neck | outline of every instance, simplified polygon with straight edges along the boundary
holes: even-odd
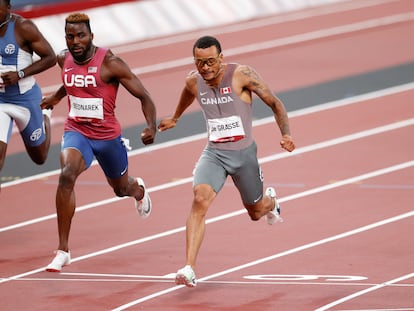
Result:
[[[1,28],[9,22],[11,18],[11,14],[7,14],[6,17],[6,19],[1,23],[0,24],[0,28]]]
[[[74,60],[75,63],[81,65],[88,63],[94,56],[96,52],[97,48],[95,45],[91,50],[92,51],[91,56],[84,60],[80,61],[79,61],[75,59]]]
[[[217,87],[220,83],[224,73],[224,68],[226,67],[222,64],[221,64],[219,69],[217,73],[214,78],[205,82],[211,87]]]

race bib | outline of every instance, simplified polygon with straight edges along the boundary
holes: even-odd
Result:
[[[238,116],[230,116],[230,117],[215,119],[208,119],[208,125],[209,141],[219,143],[222,142],[232,142],[237,141],[245,137],[245,134],[241,118]]]
[[[99,121],[104,119],[103,106],[103,98],[81,98],[74,96],[69,96],[70,108],[69,116],[79,122],[94,122]]]

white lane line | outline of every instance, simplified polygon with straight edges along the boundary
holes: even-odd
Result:
[[[414,20],[414,13],[404,13],[395,15],[387,16],[382,18],[378,18],[341,26],[333,27],[292,36],[265,41],[258,43],[249,44],[235,48],[226,49],[225,53],[226,57],[232,56],[243,55],[247,53],[256,53],[263,50],[272,49],[289,46],[290,45],[312,41],[362,31],[407,22]],[[166,70],[174,69],[180,67],[193,64],[193,59],[191,56],[146,66],[139,67],[132,70],[135,74],[140,75]]]
[[[249,44],[235,48],[226,49],[225,56],[233,56],[242,55],[247,53],[256,52],[273,48],[278,48],[300,43],[341,35],[392,25],[412,21],[414,18],[414,13],[408,11],[407,13],[397,14],[379,18],[372,19],[364,21],[325,29],[277,39],[266,41],[259,43]],[[135,74],[140,75],[173,69],[193,64],[193,60],[191,56],[186,57],[150,65],[132,68],[132,70]],[[53,85],[42,87],[42,92],[45,94],[56,91],[60,86],[62,84],[57,84]]]
[[[348,179],[336,182],[295,194],[288,197],[280,198],[280,202],[284,202],[326,191],[336,188],[381,175],[390,173],[408,168],[414,166],[414,161],[409,161],[385,168],[349,178]],[[338,235],[302,246],[270,257],[253,262],[255,264],[283,256],[338,239],[376,227],[385,224],[405,218],[410,217],[414,215],[414,211],[394,217]],[[74,258],[71,262],[76,262],[108,253],[139,244],[185,231],[185,225],[171,230],[166,231],[150,236],[124,243],[115,246]],[[229,213],[216,217],[207,219],[206,224],[214,223],[219,221],[246,213],[245,208],[234,212]],[[3,283],[21,278],[40,272],[44,272],[45,266],[37,269],[9,277],[1,279],[0,283]],[[233,269],[225,270],[229,272],[222,272],[200,279],[202,281],[235,271],[254,264],[250,264],[240,266]],[[168,292],[173,290],[169,289]]]
[[[305,250],[354,235],[404,219],[414,216],[414,210],[397,216],[386,219],[339,234],[294,248],[286,251],[263,258],[241,265],[213,274],[204,277],[199,279],[200,282],[206,281],[218,277],[238,271],[282,257],[290,255]],[[152,299],[169,293],[185,287],[183,284],[179,286],[175,286],[143,297],[113,309],[112,311],[120,311]],[[386,282],[391,284],[403,279],[401,278]],[[414,161],[412,161],[410,166],[414,165]]]
[[[359,9],[363,9],[368,7],[377,6],[390,2],[390,0],[374,0],[365,2],[355,1],[349,1],[339,2],[332,6],[319,6],[299,11],[294,11],[282,14],[274,14],[270,16],[259,17],[261,19],[246,20],[227,25],[222,25],[217,27],[213,26],[208,28],[211,35],[220,35],[265,27],[271,25],[276,25],[289,22],[300,21],[307,19],[351,11]],[[180,34],[170,35],[166,37],[147,40],[111,48],[116,54],[134,52],[141,50],[165,46],[169,46],[172,44],[195,40],[193,39],[205,34],[207,30],[203,29]]]
[[[332,307],[336,306],[342,303],[347,301],[352,300],[352,299],[374,291],[391,285],[405,280],[407,279],[414,278],[414,273],[411,273],[385,282],[357,292],[337,300],[333,302],[319,308],[314,311],[324,311],[328,310]],[[386,309],[389,310],[391,309]]]
[[[318,150],[359,139],[360,139],[405,127],[414,125],[414,118],[405,120],[363,131],[340,137],[322,142],[296,149],[294,153],[290,153],[284,152],[265,157],[259,158],[259,162],[262,164],[284,158],[295,156],[301,154]],[[12,225],[0,228],[0,233],[45,221],[56,218],[56,213],[14,224]],[[125,197],[113,197],[111,198],[105,199],[81,206],[76,208],[76,213],[104,205],[131,198]],[[147,189],[150,193],[175,187],[192,182],[193,177],[188,177],[179,180],[162,184]],[[279,202],[283,202],[282,198]]]
[[[107,276],[101,274],[85,273],[60,273],[61,276],[70,276],[77,275],[80,277],[78,278],[69,277],[71,278],[41,277],[31,277],[16,279],[15,281],[23,282],[27,281],[31,282],[35,281],[40,282],[48,281],[57,282],[85,282],[124,283],[128,282],[139,283],[174,283],[175,273],[172,273],[166,276],[130,275],[107,274]],[[381,285],[375,283],[353,282],[335,282],[331,281],[327,282],[305,281],[239,281],[235,280],[229,281],[213,281],[207,280],[198,283],[211,284],[247,285],[249,286],[254,285],[259,285],[263,286],[270,285],[272,286],[277,285],[311,285],[315,286],[319,285],[324,286],[335,286],[339,287],[343,286],[350,287],[364,287]],[[414,284],[387,284],[387,287],[409,288],[414,286]],[[365,310],[347,310],[350,311],[363,311]],[[375,311],[380,311],[380,309],[375,309]],[[387,309],[385,310],[389,311],[392,309]]]
[[[293,118],[318,112],[354,104],[387,96],[391,96],[400,93],[414,90],[414,82],[404,84],[362,94],[343,99],[333,101],[310,107],[297,110],[289,113],[289,117]],[[206,139],[206,133],[198,134],[177,139],[151,146],[134,150],[128,153],[128,156],[131,157],[145,153],[159,150],[203,139]],[[59,169],[8,182],[1,184],[2,188],[18,185],[23,183],[46,178],[50,176],[58,175],[60,171]],[[274,117],[272,116],[253,121],[253,127],[269,124],[274,122]],[[97,165],[96,159],[91,165]]]

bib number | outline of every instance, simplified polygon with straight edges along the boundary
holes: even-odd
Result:
[[[74,96],[69,96],[70,108],[69,116],[78,122],[97,122],[104,119],[103,106],[103,98],[81,98]]]
[[[214,119],[208,119],[208,125],[209,141],[218,143],[225,142],[234,142],[244,138],[245,134],[241,118],[238,116],[230,116],[230,117]]]

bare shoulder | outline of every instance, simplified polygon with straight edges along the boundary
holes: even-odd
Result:
[[[233,83],[239,85],[239,87],[248,89],[258,94],[264,92],[267,88],[266,84],[260,76],[255,69],[250,66],[246,65],[239,65],[236,69],[233,78]]]
[[[37,27],[33,21],[29,19],[27,19],[19,15],[14,15],[15,21],[15,25],[16,29],[20,34],[25,35],[29,35],[38,34],[40,33]]]
[[[197,80],[198,73],[197,70],[193,70],[189,72],[186,77],[186,81],[189,82],[196,82]]]
[[[126,62],[120,57],[115,54],[109,49],[106,52],[103,62],[102,66],[109,71],[110,71],[116,74],[117,73],[121,73],[121,72],[125,73],[125,71],[130,71],[130,70]]]
[[[246,65],[241,65],[239,64],[235,70],[234,74],[238,76],[239,78],[248,80],[252,80],[256,81],[260,80],[260,77],[256,70],[250,66]]]
[[[52,48],[46,40],[40,31],[32,20],[22,17],[18,15],[13,15],[13,18],[15,18],[15,36],[16,40],[20,47],[30,53],[36,52],[39,56],[39,52],[44,55],[52,53]]]
[[[106,52],[101,68],[101,76],[102,80],[107,82],[111,80],[124,81],[122,80],[128,79],[128,80],[136,78],[136,75],[132,71],[126,62],[120,57],[115,54],[109,49]]]
[[[69,53],[68,49],[65,49],[61,51],[60,52],[57,56],[57,61],[60,67],[64,67],[63,66],[67,53]]]
[[[185,79],[185,81],[187,89],[192,90],[190,91],[196,92],[197,85],[197,81],[198,71],[196,70],[191,70],[187,75]]]
[[[104,62],[108,64],[112,64],[117,65],[118,62],[124,63],[124,62],[120,57],[116,55],[109,49],[107,49],[104,60]]]

